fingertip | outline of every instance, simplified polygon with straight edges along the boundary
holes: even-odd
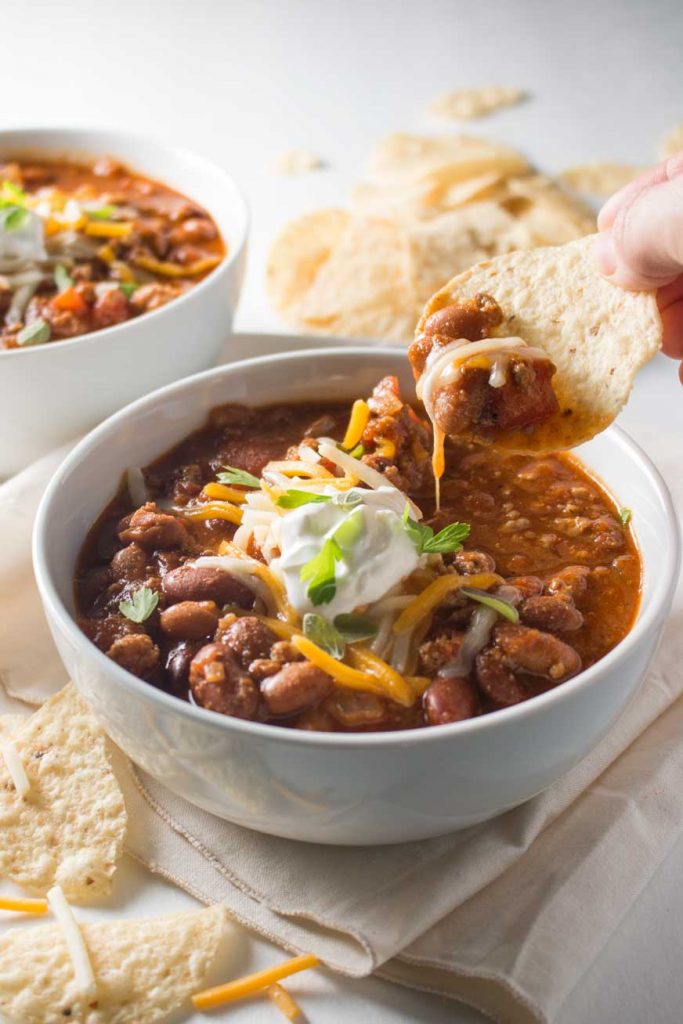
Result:
[[[602,274],[608,277],[612,277],[617,269],[617,260],[613,237],[611,231],[607,230],[601,233],[596,237],[593,249],[594,258]]]

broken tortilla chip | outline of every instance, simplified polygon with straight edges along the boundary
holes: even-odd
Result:
[[[597,196],[609,196],[631,182],[646,169],[638,166],[604,162],[577,166],[560,173],[560,178],[564,184],[578,191]]]
[[[28,793],[22,798],[17,795],[6,766],[0,758],[0,877],[14,882],[33,895],[45,895],[53,885],[60,885],[68,898],[76,902],[95,899],[109,893],[116,864],[122,852],[126,828],[126,816],[123,797],[107,756],[105,734],[84,700],[70,684],[48,701],[29,718],[21,718],[8,737],[21,758],[30,786]]]
[[[467,120],[481,117],[503,108],[518,104],[526,97],[524,91],[518,88],[497,86],[489,86],[480,88],[456,90],[440,95],[430,103],[428,111],[431,115],[448,120]]]
[[[75,1024],[153,1024],[164,1019],[203,985],[224,933],[227,916],[224,906],[215,906],[207,909],[148,920],[106,921],[79,925],[96,979],[97,999],[80,995],[63,931],[58,923],[13,929],[0,937],[0,1010],[15,1024],[62,1024],[67,1019]]]
[[[502,144],[483,139],[457,135],[439,136],[424,136],[405,133],[396,133],[389,136],[379,144],[371,160],[370,177],[373,182],[380,185],[398,185],[422,180],[437,172],[443,184],[448,185],[490,172],[495,172],[501,175],[522,174],[530,170],[528,162],[516,150]]]
[[[506,319],[492,336],[520,336],[528,345],[545,351],[558,369],[552,384],[559,403],[559,412],[538,426],[496,435],[496,446],[518,451],[549,451],[570,448],[586,441],[609,425],[627,401],[637,370],[656,354],[661,345],[662,328],[655,296],[647,292],[628,292],[609,282],[599,273],[591,252],[595,236],[589,236],[562,246],[514,253],[483,262],[454,278],[427,303],[416,332],[418,336],[427,317],[445,306],[484,293],[494,297]]]

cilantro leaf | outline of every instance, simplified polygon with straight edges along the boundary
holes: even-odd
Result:
[[[630,523],[632,519],[632,509],[625,507],[619,510],[619,518],[621,523],[623,527],[627,527]]]
[[[288,489],[276,500],[276,504],[280,507],[287,509],[293,509],[311,503],[325,503],[329,502],[333,499],[329,496],[304,491],[296,489]]]
[[[73,285],[73,281],[66,268],[63,264],[57,264],[54,270],[54,280],[59,292],[62,292],[69,288]]]
[[[461,587],[459,593],[468,598],[493,609],[502,616],[515,624],[519,622],[519,614],[516,608],[509,602],[501,598],[486,592],[477,588]]]
[[[410,517],[410,506],[406,504],[403,515],[403,526],[420,554],[456,552],[461,549],[463,540],[471,533],[469,524],[456,522],[447,526],[435,535],[433,529],[428,525],[419,523]]]
[[[347,549],[352,548],[363,532],[364,524],[364,518],[362,509],[356,507],[341,523],[334,532],[334,542],[339,546]]]
[[[222,472],[217,474],[217,478],[220,483],[227,484],[235,484],[258,490],[260,486],[260,480],[252,474],[244,470],[235,467],[225,466]]]
[[[25,191],[13,182],[9,180],[4,179],[0,188],[0,192],[5,200],[13,204],[22,205],[25,201],[27,197]]]
[[[139,286],[136,282],[119,282],[119,288],[128,299],[130,298],[132,294],[136,291]]]
[[[355,447],[350,450],[348,454],[355,459],[360,459],[365,453],[365,448],[362,443],[358,443]]]
[[[336,628],[323,617],[315,613],[306,613],[303,618],[303,628],[305,636],[333,657],[339,660],[345,655],[345,641]]]
[[[108,204],[103,204],[102,206],[95,208],[87,208],[86,212],[89,217],[96,220],[109,220],[116,215],[118,207]]]
[[[17,335],[16,339],[19,346],[30,346],[44,343],[50,340],[51,331],[47,322],[39,318],[23,328]]]
[[[369,617],[353,613],[341,613],[334,618],[334,627],[346,643],[352,643],[373,638],[378,633],[378,627]]]
[[[141,623],[148,619],[158,605],[159,597],[158,593],[148,587],[143,586],[133,593],[132,600],[122,600],[119,604],[119,611],[127,618],[136,623]]]
[[[307,596],[314,606],[330,602],[334,597],[336,593],[335,563],[342,559],[342,551],[334,538],[328,538],[324,542],[318,554],[308,561],[300,570],[300,578],[302,582],[308,582]]]

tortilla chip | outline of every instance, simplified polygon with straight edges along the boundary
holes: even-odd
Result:
[[[659,146],[659,154],[661,159],[667,159],[675,155],[683,150],[683,121],[673,127],[662,139]]]
[[[126,816],[123,797],[106,754],[105,734],[85,702],[70,683],[30,717],[21,720],[11,738],[21,756],[31,787],[24,798],[18,798],[4,763],[0,763],[0,877],[11,880],[33,895],[45,895],[53,885],[60,885],[68,899],[78,902],[97,898],[109,893],[116,864],[122,852],[126,828]]]
[[[369,218],[357,218],[352,220],[309,288],[299,307],[298,316],[305,327],[341,335],[362,330],[363,336],[396,339],[405,338],[406,318],[416,321],[416,302],[408,242],[400,227],[392,221]]]
[[[274,306],[286,321],[298,324],[298,307],[322,266],[343,234],[351,218],[346,211],[334,209],[324,209],[307,214],[288,223],[282,230],[271,247],[266,270],[266,279],[269,296]]]
[[[323,161],[315,154],[310,151],[303,149],[294,149],[281,154],[274,164],[274,173],[281,175],[298,175],[323,168]]]
[[[7,740],[11,738],[23,721],[27,720],[21,715],[8,714],[0,716],[0,741]]]
[[[163,1020],[203,985],[225,929],[226,911],[221,905],[207,909],[149,920],[100,922],[80,925],[97,981],[98,991],[97,1001],[83,1000],[76,990],[73,967],[60,926],[55,924],[13,929],[0,937],[0,1009],[14,1024],[63,1024],[67,1020],[77,1024],[149,1024]]]
[[[561,180],[568,186],[578,191],[598,196],[607,196],[627,185],[642,173],[645,168],[632,165],[625,165],[606,162],[575,166],[566,170],[560,176]]]
[[[624,291],[601,276],[592,258],[593,235],[560,247],[518,252],[486,261],[456,277],[428,302],[417,329],[418,335],[427,316],[449,304],[482,293],[490,294],[502,308],[507,321],[495,332],[500,336],[517,335],[531,346],[544,349],[558,368],[552,383],[560,404],[560,413],[529,431],[516,431],[495,437],[496,446],[522,451],[548,451],[573,447],[588,440],[611,423],[627,401],[636,371],[660,349],[662,328],[655,297],[652,293]]]
[[[430,137],[403,133],[397,133],[388,137],[378,146],[371,161],[371,180],[378,185],[399,185],[421,181],[437,171],[444,186],[468,179],[485,173],[496,172],[501,175],[522,174],[530,169],[528,162],[516,151],[510,147],[482,139],[455,135]]]
[[[496,110],[518,104],[526,97],[523,90],[512,87],[489,86],[476,89],[466,89],[449,92],[438,97],[431,102],[428,109],[429,113],[437,117],[452,120],[465,120],[477,118],[491,113]]]

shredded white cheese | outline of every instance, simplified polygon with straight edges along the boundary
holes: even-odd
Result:
[[[341,468],[347,474],[361,481],[373,490],[392,488],[401,496],[403,509],[406,503],[410,506],[412,517],[418,520],[422,518],[422,512],[411,500],[386,477],[373,468],[338,448],[336,444],[320,441],[318,450],[321,456]]]
[[[5,740],[0,746],[0,752],[5,762],[8,772],[13,783],[18,796],[23,797],[31,790],[30,782],[26,773],[21,756],[14,743],[10,740]]]
[[[53,914],[62,929],[69,954],[73,964],[76,983],[80,994],[85,999],[94,999],[97,995],[97,983],[88,952],[79,926],[60,886],[55,886],[47,894],[48,903]]]

